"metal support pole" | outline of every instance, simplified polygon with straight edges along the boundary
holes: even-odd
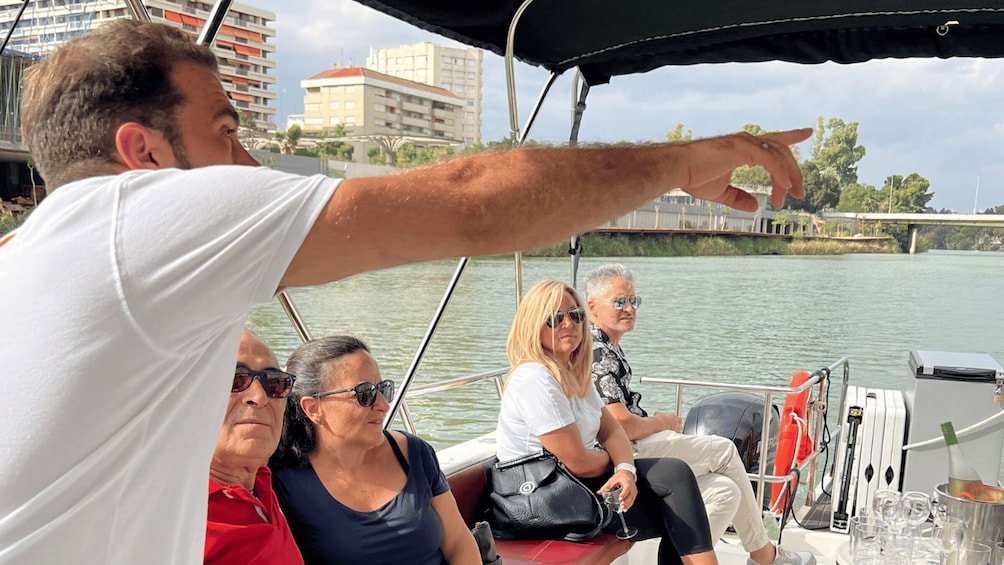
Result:
[[[22,3],[6,34],[2,43],[0,43],[0,56],[4,51],[8,43],[28,4],[29,0],[22,0]]]
[[[140,0],[124,0],[127,9],[132,19],[145,22],[150,22],[151,18],[147,9]]]
[[[386,430],[394,418],[398,409],[402,404],[407,391],[420,365],[426,351],[441,321],[446,308],[469,261],[469,257],[465,257],[460,260],[437,309],[431,321],[416,353],[401,383],[395,396],[392,400],[383,425]]]
[[[211,9],[209,17],[204,25],[197,42],[198,44],[206,46],[211,46],[215,40],[217,34],[232,4],[232,0],[217,0]]]
[[[305,324],[297,309],[286,292],[282,290],[276,298],[279,302],[297,333],[302,341],[306,342],[312,339],[310,333]]]

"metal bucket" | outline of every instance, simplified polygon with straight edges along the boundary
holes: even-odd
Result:
[[[966,525],[966,541],[976,542],[988,545],[993,549],[996,543],[1004,540],[1004,502],[977,502],[955,497],[947,493],[947,483],[936,486],[933,495],[937,503],[946,507],[949,516],[961,518]]]

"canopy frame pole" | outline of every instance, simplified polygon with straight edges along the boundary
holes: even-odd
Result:
[[[571,125],[569,141],[569,147],[577,146],[578,135],[583,114],[586,108],[586,99],[590,90],[590,85],[582,78],[581,70],[577,69],[572,82],[572,106]],[[570,238],[569,251],[571,258],[570,284],[573,288],[577,288],[577,277],[582,248],[579,235],[574,235]],[[581,80],[581,90],[577,87]],[[578,97],[575,93],[579,90]]]
[[[210,46],[213,44],[226,16],[227,16],[233,0],[216,0],[204,25],[197,42],[199,45]]]
[[[22,0],[22,3],[5,36],[2,43],[0,43],[0,55],[2,55],[12,36],[15,29],[20,21],[27,6],[30,0]]]
[[[469,261],[469,257],[463,257],[459,262],[452,277],[410,365],[394,397],[391,401],[389,409],[384,419],[383,428],[387,429],[394,418],[399,407],[403,404],[406,393],[419,368],[430,343],[441,321],[450,300]],[[405,419],[410,420],[410,415]]]

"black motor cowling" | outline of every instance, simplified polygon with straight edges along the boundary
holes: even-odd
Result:
[[[716,435],[728,438],[734,442],[748,472],[755,473],[759,472],[760,443],[764,416],[764,401],[762,396],[740,392],[724,392],[705,396],[698,400],[690,409],[685,420],[683,433],[695,435]],[[779,408],[772,405],[774,416],[771,420],[767,451],[767,474],[772,474],[777,443],[779,415]]]

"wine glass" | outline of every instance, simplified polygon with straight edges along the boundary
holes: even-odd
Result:
[[[620,539],[626,540],[632,538],[638,533],[638,529],[632,526],[628,526],[623,515],[623,510],[620,499],[621,486],[618,486],[604,493],[604,501],[610,507],[612,511],[616,512],[623,527],[615,535]]]
[[[941,525],[936,533],[936,547],[941,557],[940,561],[942,565],[946,565],[948,555],[957,550],[962,543],[964,532],[964,525],[961,519],[956,517],[945,517],[942,521]]]
[[[891,545],[894,546],[898,545],[898,536],[907,522],[907,515],[900,492],[889,490],[881,490],[876,492],[875,499],[875,503],[877,514],[889,527],[891,535]]]
[[[903,494],[902,499],[907,523],[911,529],[911,535],[914,536],[921,525],[927,521],[931,512],[931,501],[929,496],[922,492],[912,491]]]

